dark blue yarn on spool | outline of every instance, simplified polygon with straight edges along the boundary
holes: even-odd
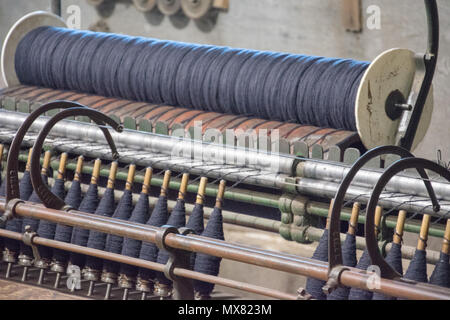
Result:
[[[32,218],[28,217],[24,217],[22,220],[22,233],[26,232],[25,231],[25,226],[30,226],[32,231],[37,231],[39,224],[39,220]],[[30,246],[26,245],[22,242],[20,245],[20,250],[22,254],[29,256],[33,256],[32,250]],[[28,200],[29,202],[38,203],[42,203],[35,191],[33,191],[29,199]],[[44,183],[48,185],[48,179],[47,175],[42,174],[41,176],[43,180]]]
[[[97,184],[93,184],[91,183],[80,205],[78,210],[83,212],[90,213],[94,214],[99,203],[98,192],[98,188]],[[87,246],[90,231],[87,229],[82,229],[75,226],[72,233],[71,243],[76,245],[83,246]],[[84,266],[85,256],[81,254],[75,253],[70,253],[70,261],[73,265],[77,265],[81,268]]]
[[[203,204],[200,204],[196,203],[192,212],[186,225],[186,227],[192,230],[198,235],[202,234],[204,230],[204,208]],[[193,252],[191,255],[191,260],[190,264],[192,271],[195,263],[195,259],[196,253]]]
[[[1,180],[1,174],[0,176],[0,196],[5,197],[6,193],[6,180],[2,181]]]
[[[101,216],[110,217],[113,215],[115,207],[114,190],[113,188],[107,188],[94,214]],[[92,230],[89,234],[87,245],[87,247],[95,249],[102,250],[105,248],[106,240],[106,234],[102,232]],[[103,262],[103,260],[92,256],[87,256],[85,266],[92,269],[97,270],[101,270]]]
[[[129,220],[130,222],[134,222],[144,224],[148,221],[150,216],[149,197],[147,193],[141,193],[138,201],[133,211]],[[125,238],[123,243],[122,250],[122,255],[129,256],[129,257],[138,258],[141,249],[142,241],[137,240],[129,238]],[[138,272],[138,267],[133,266],[125,264],[121,265],[120,273],[124,274],[129,277],[136,277]]]
[[[220,265],[222,258],[201,253],[197,253],[195,258],[194,271],[210,275],[217,276],[220,270]],[[215,207],[211,215],[207,225],[201,236],[207,237],[219,240],[225,240],[224,236],[223,227],[223,222],[222,209]],[[194,287],[195,291],[204,296],[209,296],[212,292],[215,285],[210,283],[194,280]]]
[[[186,226],[186,216],[185,201],[182,199],[178,199],[176,204],[170,215],[170,216],[166,224],[170,226],[174,227],[178,229]],[[157,258],[157,262],[161,264],[166,264],[169,258],[169,253],[165,250],[159,250]],[[159,282],[167,285],[172,284],[170,280],[166,278],[162,272],[156,272],[156,277]]]
[[[40,220],[37,230],[37,234],[41,237],[48,239],[54,239],[57,224],[46,220]],[[65,194],[65,189],[64,185],[65,181],[62,179],[56,179],[51,191],[60,198],[64,200]],[[38,249],[41,257],[47,259],[51,259],[53,255],[53,249],[49,247],[43,246],[39,246]]]
[[[347,234],[345,241],[342,248],[343,260],[343,266],[355,267],[357,263],[356,250],[356,236],[351,234]],[[347,300],[349,295],[350,289],[349,287],[340,287],[334,291],[329,295],[327,296],[327,300]]]
[[[22,84],[34,85],[60,89],[68,89],[112,97],[117,97],[159,104],[188,107],[195,109],[242,115],[253,115],[261,118],[356,131],[354,110],[357,90],[368,63],[345,59],[328,58],[193,44],[112,34],[73,30],[51,27],[40,27],[25,35],[18,45],[15,55],[16,72]]]
[[[131,190],[124,190],[120,201],[112,217],[118,219],[127,221],[130,217],[133,210],[132,195]],[[122,247],[124,238],[120,236],[109,234],[106,236],[105,251],[118,254],[122,253]],[[114,261],[104,260],[104,271],[112,273],[118,273],[120,269],[120,264]]]
[[[73,180],[70,188],[65,198],[65,203],[70,206],[76,210],[78,209],[82,200],[81,185],[78,180]],[[56,227],[54,240],[69,243],[71,242],[73,227],[65,225],[59,224]],[[55,249],[54,251],[53,258],[57,261],[64,263],[68,261],[70,255],[69,252],[63,250]]]
[[[146,224],[150,226],[160,227],[166,224],[168,220],[167,196],[160,196],[155,206],[149,219]],[[139,258],[149,261],[156,262],[159,250],[155,244],[146,242],[142,242]],[[154,279],[156,275],[155,271],[149,269],[141,268],[139,270],[139,276],[145,280],[149,280]]]
[[[308,278],[306,284],[306,292],[311,295],[314,299],[321,300],[325,300],[328,298],[322,290],[323,286],[327,283],[324,281],[312,278]],[[325,229],[323,234],[315,251],[312,257],[315,260],[327,262],[328,260],[328,243],[329,233],[328,229]]]
[[[385,259],[388,264],[396,270],[399,274],[403,275],[402,256],[401,249],[401,245],[396,243],[392,243],[392,246]],[[373,296],[372,300],[396,300],[396,298],[394,297],[388,296],[378,293],[374,293]]]
[[[440,256],[440,257],[430,278],[430,284],[436,285],[444,287],[450,288],[450,274],[449,255],[441,251]]]
[[[405,280],[406,279],[412,280],[414,281],[427,283],[428,281],[427,271],[426,252],[425,250],[421,250],[417,249],[413,257],[407,270],[404,275]]]
[[[349,300],[371,300],[373,296],[373,292],[356,288],[351,288],[349,295]],[[367,269],[371,264],[371,260],[369,254],[367,250],[365,250],[362,255],[356,266],[356,268],[363,270],[367,270]]]
[[[31,195],[33,191],[30,174],[31,173],[26,169],[19,184],[20,198],[22,200],[27,201]],[[14,219],[7,221],[5,227],[6,230],[14,232],[22,232],[22,226],[23,218],[14,218]],[[5,238],[4,243],[5,241],[5,248],[6,248],[13,252],[19,252],[20,248],[20,241],[12,239]]]

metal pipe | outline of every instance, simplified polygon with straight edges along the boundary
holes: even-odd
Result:
[[[165,265],[154,262],[143,260],[109,252],[57,241],[36,236],[33,239],[33,244],[40,245],[58,249],[82,254],[96,257],[121,263],[154,270],[164,272]],[[178,276],[208,282],[227,287],[244,291],[282,300],[296,300],[297,296],[276,290],[242,282],[204,274],[190,270],[179,268],[174,268],[174,274]],[[16,240],[22,241],[22,234],[2,229],[0,229],[0,237],[5,237]]]
[[[295,159],[292,158],[282,157],[278,154],[236,147],[225,144],[221,145],[172,136],[161,135],[131,130],[125,130],[121,134],[111,133],[116,144],[139,150],[145,150],[151,152],[155,152],[169,156],[187,158],[200,161],[204,161],[222,165],[226,164],[264,170],[265,171],[278,174],[278,173],[291,174]],[[76,140],[91,142],[104,141],[102,134],[100,129],[92,124],[66,120],[59,123],[52,129],[52,136],[66,137],[70,137]],[[28,115],[21,113],[13,112],[5,110],[0,110],[0,123],[9,128],[16,129],[24,122]],[[30,130],[35,131],[40,131],[48,119],[48,117],[41,117],[36,120]]]
[[[346,176],[350,169],[350,166],[343,163],[339,165],[322,161],[303,161],[297,165],[296,172],[299,177],[335,182],[340,182]],[[428,193],[423,182],[420,177],[416,172],[408,172],[408,176],[403,175],[399,175],[393,178],[386,186],[386,190],[390,192],[401,193],[418,196],[428,197]],[[384,170],[372,168],[374,169],[361,169],[357,174],[352,182],[352,185],[368,188],[372,188],[376,184]],[[433,188],[438,199],[450,200],[450,184],[444,181],[433,181]]]
[[[382,195],[378,203],[381,206],[385,208],[394,208],[397,210],[404,210],[408,212],[416,212],[424,214],[429,214],[436,217],[444,218],[448,218],[450,211],[450,205],[446,204],[441,204],[441,209],[438,213],[434,212],[431,202],[429,198],[413,196],[407,194],[387,193]],[[332,199],[335,195],[338,188],[339,184],[327,181],[304,178],[298,178],[296,184],[295,184],[297,192],[317,197],[329,198]],[[345,199],[348,201],[357,201],[364,204],[368,203],[372,190],[360,187],[352,186],[347,191]]]
[[[166,246],[191,252],[198,252],[236,261],[300,275],[311,277],[322,280],[328,280],[328,268],[326,263],[307,258],[299,257],[260,249],[245,247],[235,244],[194,235],[185,236],[174,234],[167,234],[164,242]],[[101,217],[77,211],[66,212],[50,209],[24,202],[16,204],[15,213],[19,216],[45,220],[88,229],[154,243],[156,239],[156,233],[161,229],[137,224],[106,217]],[[446,300],[450,299],[450,289],[424,284],[420,284],[395,280],[380,279],[380,287],[371,291],[407,299],[441,299]],[[342,285],[368,290],[366,284],[371,281],[371,274],[362,274],[360,269],[350,268],[341,273],[341,281]],[[5,211],[5,203],[4,198],[0,198],[0,210]]]

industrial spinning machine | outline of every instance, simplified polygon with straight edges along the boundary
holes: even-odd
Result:
[[[0,197],[1,225],[0,234],[3,250],[2,276],[11,283],[34,283],[52,297],[52,292],[96,299],[202,299],[221,298],[214,290],[215,284],[278,299],[449,299],[450,171],[431,161],[415,158],[410,152],[424,137],[430,123],[433,106],[432,82],[437,60],[439,31],[436,1],[425,0],[429,23],[429,45],[427,53],[420,55],[406,49],[390,49],[376,58],[372,63],[200,45],[67,29],[63,20],[51,13],[37,12],[26,15],[12,27],[2,48],[1,71],[7,87],[1,90],[0,133],[3,179]],[[285,292],[218,276],[222,258],[307,277],[306,287],[294,292]],[[280,234],[283,238],[301,243],[320,242],[312,258],[254,248],[245,243],[245,236],[238,244],[226,241],[225,223]],[[443,239],[441,252],[426,249],[428,234]],[[403,232],[418,234],[417,248],[402,244]],[[427,265],[434,267],[429,279]],[[365,252],[360,258],[357,249]]]

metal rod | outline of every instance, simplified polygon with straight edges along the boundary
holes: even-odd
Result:
[[[185,236],[174,234],[170,234],[165,237],[165,245],[174,248],[192,252],[198,252],[232,260],[314,278],[326,281],[328,277],[328,267],[326,263],[307,258],[298,257],[270,251],[246,247],[231,243],[193,235]],[[142,225],[130,223],[107,217],[100,217],[76,211],[72,211],[68,214],[64,212],[41,207],[24,202],[16,205],[16,214],[23,217],[31,217],[37,219],[42,219],[64,224],[117,235],[154,243],[156,239],[156,233],[161,229]],[[380,287],[371,291],[397,297],[411,299],[450,299],[450,289],[424,284],[404,282],[400,280],[394,280],[380,279]],[[151,269],[159,271],[163,271],[164,266],[141,260],[83,247],[42,238],[36,236],[33,243],[60,249],[95,256],[100,258]],[[360,269],[350,268],[342,272],[341,277],[342,285],[368,290],[366,284],[370,282],[371,274],[362,274]],[[0,230],[0,236],[12,237],[21,240],[23,235],[5,230]],[[5,201],[0,198],[0,210],[5,211]],[[198,274],[202,278],[206,275]]]

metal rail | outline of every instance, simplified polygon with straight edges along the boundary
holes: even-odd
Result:
[[[316,260],[242,246],[235,244],[193,235],[185,236],[171,233],[164,237],[164,244],[169,247],[191,252],[198,252],[223,258],[269,268],[294,274],[306,276],[326,281],[328,277],[328,271],[327,264]],[[28,217],[88,229],[154,243],[158,240],[156,235],[164,229],[147,226],[106,217],[102,217],[77,211],[66,212],[50,209],[27,202],[15,203],[14,208],[9,208],[15,214],[22,217]],[[360,269],[350,268],[342,272],[341,278],[342,285],[373,291],[392,296],[409,299],[437,299],[446,300],[450,299],[450,290],[432,285],[409,282],[401,280],[391,280],[381,279],[379,289],[369,289],[366,284],[370,282],[371,274],[362,273]],[[0,212],[7,210],[4,198],[0,198]]]

